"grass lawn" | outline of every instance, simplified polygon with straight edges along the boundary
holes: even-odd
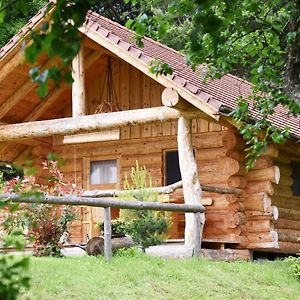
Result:
[[[93,299],[177,299],[185,300],[194,299],[268,299],[300,299],[300,283],[293,278],[289,270],[289,263],[281,261],[253,263],[241,262],[231,263],[200,260],[166,260],[147,256],[140,254],[114,257],[110,263],[106,263],[102,258],[88,257],[76,257],[59,259],[55,258],[31,258],[30,274],[32,278],[30,290],[22,294],[21,299],[62,299],[66,300],[84,299],[88,300]]]

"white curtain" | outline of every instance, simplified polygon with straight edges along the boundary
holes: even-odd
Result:
[[[116,183],[117,181],[117,161],[115,160],[106,160],[104,161],[91,161],[90,166],[90,184],[109,184]]]

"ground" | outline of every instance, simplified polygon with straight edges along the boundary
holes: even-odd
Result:
[[[227,263],[193,259],[183,260],[162,259],[141,254],[128,254],[114,258],[107,264],[102,258],[88,257],[71,257],[59,259],[55,258],[32,258],[30,272],[32,278],[30,291],[22,293],[21,299],[53,299],[57,300],[64,299],[86,299],[90,300],[99,299],[221,299],[300,299],[300,283],[293,278],[289,269],[289,263],[283,261],[250,263],[244,262]]]

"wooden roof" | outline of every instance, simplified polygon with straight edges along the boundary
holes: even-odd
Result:
[[[148,38],[144,38],[144,48],[139,48],[134,42],[134,33],[122,26],[110,20],[90,11],[87,15],[86,21],[80,30],[85,35],[100,45],[135,67],[163,85],[167,87],[173,87],[185,99],[206,113],[211,117],[218,120],[221,110],[225,108],[230,110],[236,108],[236,99],[241,96],[248,97],[252,92],[250,83],[230,74],[226,74],[220,79],[216,80],[212,80],[205,84],[203,81],[203,68],[199,67],[195,73],[185,62],[184,56],[174,50],[163,45]],[[27,25],[0,50],[0,66],[2,70],[6,67],[13,56],[22,46],[21,38],[28,33],[28,31],[38,25],[45,13],[42,9],[36,16],[31,19]],[[1,89],[0,96],[0,109],[1,111],[5,102],[1,101],[1,94],[5,98],[13,96],[11,89],[11,83],[13,82],[16,90],[22,86],[29,87],[27,75],[28,66],[19,69],[19,72],[10,73],[6,78],[0,78]],[[285,109],[281,108],[277,108],[275,114],[269,118],[274,125],[280,128],[287,126],[291,128],[292,135],[299,139],[300,137],[300,129],[299,131],[300,118],[290,117]],[[158,60],[169,64],[173,70],[173,75],[167,76],[151,74],[149,70],[149,63],[154,60]],[[18,102],[18,105],[35,108],[36,100],[31,93],[31,97],[25,98],[23,103]],[[10,113],[10,119],[14,120],[11,110],[5,109],[0,116],[0,120],[6,121]],[[8,112],[7,116],[4,112]],[[19,63],[14,66],[19,66]]]

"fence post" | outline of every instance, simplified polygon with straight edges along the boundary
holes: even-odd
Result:
[[[104,256],[106,261],[109,261],[112,257],[112,250],[111,231],[111,208],[109,207],[104,207]]]
[[[201,248],[201,242],[200,231],[201,223],[200,212],[196,212],[198,213],[194,213],[194,220],[195,224],[194,229],[195,227],[194,234],[195,232],[194,241],[194,248],[193,255],[194,257],[198,257],[200,256]]]

